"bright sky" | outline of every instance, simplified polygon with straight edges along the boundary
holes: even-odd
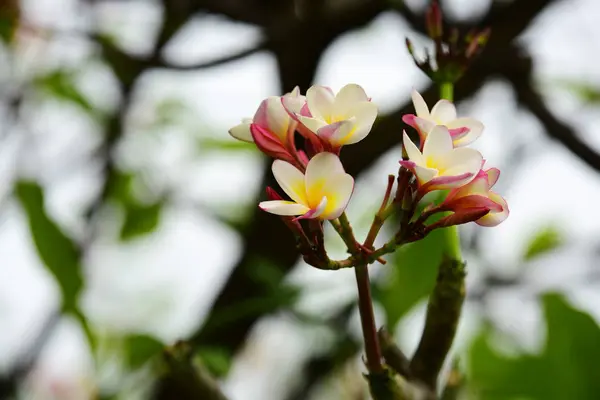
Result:
[[[177,204],[166,210],[160,229],[147,237],[123,245],[116,240],[114,220],[102,224],[102,234],[86,260],[87,285],[82,304],[92,320],[104,330],[115,332],[145,331],[171,342],[193,331],[237,259],[241,243],[236,234],[213,219],[208,209],[252,201],[257,190],[258,174],[264,162],[255,154],[199,153],[197,139],[206,135],[228,140],[227,129],[253,113],[261,99],[277,93],[275,62],[269,54],[258,54],[226,66],[200,72],[156,72],[145,77],[137,94],[139,102],[129,121],[130,134],[121,145],[121,163],[128,168],[142,169],[158,188],[168,188],[176,192]],[[500,189],[508,200],[512,216],[494,230],[479,229],[484,238],[485,257],[499,267],[515,266],[527,238],[548,221],[563,227],[585,263],[591,241],[599,232],[600,211],[592,207],[600,196],[600,177],[560,146],[547,140],[536,121],[513,106],[513,95],[502,82],[491,82],[471,101],[460,106],[459,113],[479,118],[487,127],[476,147],[485,153],[489,165],[505,167],[507,143],[526,146],[527,159]],[[20,152],[18,135],[6,136],[0,149],[0,180],[8,182],[15,171],[13,160],[21,154],[16,174],[39,178],[46,188],[48,211],[74,236],[83,232],[83,211],[98,187],[97,167],[86,162],[98,140],[99,128],[75,111],[56,104],[40,106],[39,101],[28,106],[27,157]],[[580,134],[600,149],[599,109],[584,105],[557,85],[563,79],[600,85],[600,74],[595,57],[600,41],[600,31],[593,16],[599,5],[593,0],[574,0],[552,8],[521,39],[535,57],[537,76],[552,110],[575,126]],[[326,53],[315,80],[337,89],[351,81],[362,85],[384,113],[408,100],[411,87],[424,88],[426,81],[404,51],[404,38],[409,32],[401,19],[388,13],[381,16],[366,29],[341,37]],[[0,212],[0,318],[3,327],[0,337],[0,369],[8,368],[42,323],[42,316],[58,306],[58,289],[37,258],[22,211],[10,201]],[[276,399],[296,364],[290,361],[306,356],[306,347],[315,345],[317,334],[279,316],[259,324],[251,347],[243,354],[224,386],[233,400]],[[261,38],[257,29],[213,16],[197,19],[178,36],[166,54],[174,62],[216,58],[253,45]],[[121,5],[109,3],[98,10],[100,27],[121,37],[123,47],[137,51],[148,49],[161,13],[150,2],[134,1]],[[72,380],[89,363],[77,325],[65,322],[55,335],[40,364],[41,386],[54,379]],[[499,298],[493,308],[505,328],[523,334],[525,345],[535,346],[540,315],[532,299],[516,292]],[[91,18],[77,9],[75,0],[24,0],[25,12],[33,23],[67,29],[84,26]],[[85,43],[65,39],[47,48],[34,40],[22,54],[22,60],[40,60],[51,65],[78,65],[94,50]],[[354,296],[352,276],[342,273],[336,279],[300,264],[291,280],[318,286],[319,301]],[[348,214],[357,218],[373,190],[383,190],[384,176],[397,170],[398,149],[393,149],[360,182]],[[165,129],[149,135],[135,135],[154,121],[153,106],[170,98],[183,99],[191,110],[182,113],[183,126]],[[115,103],[114,80],[103,66],[93,65],[80,78],[83,88],[101,108]],[[415,345],[423,306],[404,325],[402,340],[408,349]],[[486,1],[453,0],[453,11],[462,17],[485,11]],[[576,291],[577,303],[600,316],[600,299],[590,288]],[[541,288],[558,286],[578,271],[564,273],[556,261],[551,277],[535,286]],[[286,340],[286,352],[271,352],[272,347]],[[315,301],[308,296],[302,304],[309,312]],[[350,329],[359,334],[357,322]]]

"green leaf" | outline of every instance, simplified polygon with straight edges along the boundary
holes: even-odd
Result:
[[[199,146],[202,151],[213,150],[218,150],[231,152],[236,151],[236,152],[241,151],[255,151],[256,148],[254,144],[241,141],[231,138],[226,139],[204,138],[199,139]]]
[[[120,231],[120,239],[124,241],[130,240],[149,233],[155,230],[159,223],[164,201],[161,200],[147,205],[130,202],[125,205],[125,218]]]
[[[523,258],[526,261],[528,261],[560,247],[564,242],[564,237],[562,233],[558,228],[551,226],[547,226],[536,233],[530,240],[526,248]]]
[[[144,365],[151,358],[160,352],[161,352],[164,347],[162,343],[153,337],[148,335],[132,335],[127,337],[125,342],[127,354],[127,363],[132,369],[136,369]]]
[[[27,216],[32,237],[40,257],[48,269],[58,282],[61,291],[64,311],[77,313],[77,299],[82,286],[81,270],[79,260],[80,254],[78,248],[69,237],[65,235],[59,227],[47,214],[44,207],[44,194],[42,189],[36,182],[28,181],[20,181],[16,183],[15,190],[16,195]]]
[[[542,300],[546,320],[547,336],[544,349],[540,355],[525,354],[511,357],[503,354],[492,348],[490,344],[490,331],[486,330],[476,339],[470,350],[470,383],[477,394],[478,398],[494,400],[508,399],[559,400],[567,399],[590,400],[597,399],[600,392],[600,369],[597,365],[597,361],[600,357],[600,326],[587,314],[570,306],[560,294],[545,294]]]
[[[228,373],[232,363],[232,357],[230,352],[226,349],[222,347],[202,347],[198,349],[196,354],[201,358],[203,364],[214,377],[224,377]]]
[[[45,75],[37,77],[34,83],[35,83],[38,88],[59,99],[67,102],[71,102],[90,114],[96,116],[97,112],[95,108],[81,92],[74,83],[75,71],[59,70],[55,70]]]
[[[438,266],[441,262],[443,253],[446,248],[445,236],[443,230],[436,230],[420,241],[402,247],[395,255],[390,263],[387,277],[379,285],[374,288],[374,296],[384,308],[386,316],[386,324],[391,332],[404,315],[421,300],[431,293],[435,283]]]

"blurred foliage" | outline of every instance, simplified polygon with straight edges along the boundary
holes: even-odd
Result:
[[[79,249],[73,242],[48,215],[44,207],[44,193],[40,185],[32,181],[18,181],[15,186],[16,195],[27,216],[32,237],[39,255],[42,260],[59,285],[61,292],[64,312],[77,312],[77,300],[83,284],[79,259]]]
[[[134,193],[134,186],[137,178],[133,173],[121,172],[116,172],[108,190],[109,197],[122,206],[124,213],[124,217],[120,232],[120,239],[124,241],[130,240],[152,232],[158,227],[161,214],[167,199],[162,197],[149,202],[143,202],[137,199]]]
[[[78,70],[72,70],[58,69],[37,77],[33,84],[39,89],[55,99],[71,103],[78,107],[93,117],[101,117],[100,112],[76,86],[75,80]]]
[[[524,256],[523,254],[523,259],[527,261],[543,255],[556,249],[563,245],[565,240],[564,235],[558,227],[552,226],[548,226],[541,229],[533,235],[526,246]]]
[[[135,369],[140,367],[146,363],[151,358],[161,352],[164,346],[162,343],[153,337],[148,335],[143,335],[131,335],[126,338],[125,342],[125,346],[127,353],[127,363],[130,368]]]
[[[19,25],[20,11],[20,7],[19,0],[3,0],[0,4],[0,39],[7,43],[13,42],[12,41]]]
[[[523,354],[516,356],[503,355],[490,345],[492,332],[486,329],[474,342],[470,352],[470,385],[480,399],[491,400],[520,399],[543,400],[557,400],[572,399],[585,400],[597,399],[600,392],[600,369],[597,365],[597,361],[600,357],[600,326],[587,314],[574,308],[560,295],[552,293],[543,296],[542,301],[546,322],[546,335],[545,346],[540,354]]]
[[[570,91],[586,103],[594,105],[600,104],[600,88],[591,84],[587,83],[569,80],[562,80],[558,82],[560,86]]]
[[[231,368],[232,360],[232,356],[225,348],[212,346],[213,347],[198,347],[196,354],[202,361],[202,363],[211,374],[212,375],[218,378],[225,377]]]
[[[402,248],[392,257],[386,278],[379,285],[374,288],[374,295],[377,301],[383,306],[386,317],[386,324],[391,332],[405,314],[431,292],[435,284],[437,269],[441,262],[446,243],[443,230],[436,230],[427,236],[424,240],[407,245]]]

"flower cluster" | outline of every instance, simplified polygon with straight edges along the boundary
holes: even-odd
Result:
[[[339,157],[342,146],[358,143],[369,134],[377,116],[377,107],[358,84],[345,85],[336,95],[329,87],[313,86],[303,96],[298,88],[280,97],[269,97],[262,102],[252,119],[247,119],[229,131],[232,136],[240,140],[252,142],[264,153],[273,158],[272,171],[276,181],[289,199],[285,199],[272,188],[266,188],[269,200],[259,203],[261,209],[280,216],[304,245],[304,252],[309,253],[322,242],[322,220],[331,220],[336,227],[353,193],[354,178],[346,173]],[[396,245],[420,239],[434,229],[473,221],[482,226],[495,226],[508,216],[507,202],[491,189],[498,179],[499,171],[495,168],[483,169],[485,161],[479,151],[466,147],[483,133],[483,124],[475,119],[457,117],[455,106],[447,100],[441,100],[430,109],[418,92],[413,91],[412,97],[416,115],[404,115],[403,120],[417,131],[420,139],[417,147],[404,131],[403,140],[405,157],[401,160],[396,193],[392,199],[391,193],[394,180],[392,176],[380,213],[387,215],[393,210],[402,213],[402,228],[394,239]],[[447,191],[444,200],[438,204],[426,204],[424,208],[417,206],[425,201],[424,196],[431,191]],[[368,253],[372,245],[368,239],[365,245],[349,242],[349,246]],[[437,213],[446,213],[434,223],[428,223],[429,217]],[[300,224],[300,220],[308,220],[308,229]],[[319,261],[313,260],[313,265],[328,259],[321,257]],[[300,135],[305,140],[297,140]]]

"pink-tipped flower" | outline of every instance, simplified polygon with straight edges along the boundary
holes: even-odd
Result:
[[[412,90],[412,99],[416,114],[417,115],[409,114],[403,116],[403,121],[416,129],[419,133],[422,144],[437,124],[447,127],[452,138],[455,147],[460,147],[465,146],[471,143],[481,136],[484,128],[482,123],[472,118],[457,118],[456,108],[452,102],[443,99],[437,102],[430,111],[423,97],[416,90]]]
[[[293,162],[294,158],[291,154],[295,152],[293,145],[294,133],[297,123],[291,118],[282,104],[282,98],[289,98],[294,100],[291,102],[300,103],[304,102],[304,96],[300,96],[298,86],[292,92],[280,97],[272,96],[262,101],[253,118],[254,119],[244,119],[242,123],[230,129],[229,134],[239,140],[250,142],[254,142],[261,151],[270,156],[275,158]]]
[[[421,195],[434,190],[449,189],[462,186],[470,182],[475,176],[479,170],[483,160],[482,156],[478,151],[468,148],[454,148],[450,134],[445,126],[436,126],[430,133],[425,140],[422,153],[404,132],[403,144],[409,160],[401,160],[400,164],[413,172],[416,176],[419,187],[419,191]]]
[[[490,212],[475,221],[478,225],[490,227],[498,225],[508,217],[509,211],[507,203],[503,197],[496,193],[490,190],[497,181],[500,173],[499,169],[493,168],[486,170],[480,170],[473,180],[469,183],[450,192],[440,207],[441,208],[452,211],[456,214],[461,214],[468,213],[476,209],[486,208]]]
[[[329,220],[338,218],[345,209],[353,192],[354,182],[352,176],[346,173],[340,160],[335,154],[324,152],[316,155],[310,160],[304,173],[289,163],[276,159],[271,167],[276,180],[283,190],[292,200],[273,200],[261,202],[258,206],[267,212],[284,216],[297,216],[301,219],[314,219]],[[270,193],[270,198],[277,198]]]
[[[298,121],[309,131],[317,135],[320,140],[325,143],[334,151],[345,145],[357,143],[368,135],[377,116],[377,106],[371,102],[362,87],[356,84],[347,84],[335,95],[330,88],[322,86],[313,86],[306,92],[306,105],[299,111],[294,111],[288,105],[289,101],[283,101],[289,111],[294,113]]]

